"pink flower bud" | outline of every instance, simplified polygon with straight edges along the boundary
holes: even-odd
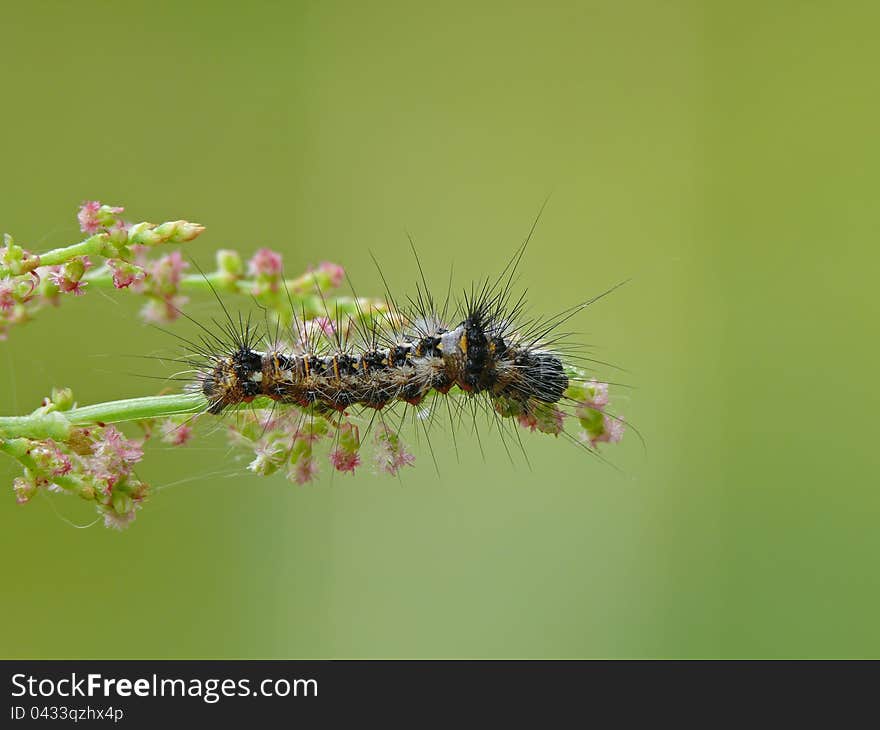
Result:
[[[374,455],[376,466],[381,470],[393,476],[404,466],[410,466],[415,462],[415,457],[407,452],[399,436],[388,428],[383,426],[377,429],[374,436],[376,451]]]
[[[153,323],[169,323],[177,320],[184,305],[189,301],[188,297],[177,295],[165,298],[161,297],[150,298],[146,305],[142,308],[140,314],[145,321]]]
[[[181,446],[189,442],[193,434],[193,429],[189,422],[178,423],[171,419],[166,419],[162,424],[161,428],[162,432],[162,441],[175,446]]]
[[[280,277],[282,270],[282,255],[268,248],[260,248],[248,262],[248,270],[250,275],[256,277]]]
[[[183,272],[189,265],[183,258],[179,251],[173,251],[172,253],[164,255],[154,262],[151,268],[151,284],[155,289],[170,293],[176,290],[179,284]]]
[[[318,467],[314,459],[311,454],[301,455],[294,465],[292,471],[288,476],[297,484],[302,485],[312,481],[317,475],[318,471]]]
[[[155,228],[153,232],[159,238],[158,242],[181,243],[192,241],[197,237],[205,230],[204,226],[183,220],[164,222]]]
[[[115,288],[120,289],[128,287],[137,282],[141,282],[145,279],[146,273],[144,269],[135,264],[129,263],[120,259],[110,259],[107,263],[113,271],[113,283]]]
[[[339,287],[344,280],[345,276],[345,271],[342,267],[334,263],[325,261],[320,263],[317,270],[329,276],[330,286],[334,288]]]
[[[588,437],[591,445],[601,442],[614,443],[621,442],[624,431],[624,422],[619,418],[612,417],[603,413],[602,429],[600,433],[596,434],[589,434]]]
[[[77,215],[81,230],[86,233],[93,235],[103,230],[107,230],[112,228],[118,226],[119,222],[116,217],[124,212],[124,208],[104,205],[97,201],[87,201],[80,208]]]
[[[26,503],[37,493],[37,485],[32,481],[19,476],[13,480],[13,490],[16,496],[16,502],[20,504]]]
[[[307,321],[301,324],[299,332],[300,342],[303,343],[310,342],[316,338],[324,337],[329,338],[333,336],[335,332],[335,327],[333,322],[327,317],[321,316]]]
[[[607,383],[597,381],[593,378],[589,383],[585,384],[585,391],[587,396],[583,403],[589,407],[600,410],[607,406],[609,401],[609,387]]]
[[[146,222],[140,222],[130,226],[128,230],[129,243],[147,246],[154,246],[163,242],[164,240],[161,234],[157,233],[153,224]]]
[[[528,413],[522,413],[517,415],[517,420],[522,427],[527,428],[531,431],[537,431],[554,435],[560,434],[564,429],[564,417],[562,412],[554,406],[549,404],[541,404]]]
[[[237,251],[225,249],[217,250],[216,257],[216,261],[218,270],[230,278],[240,278],[244,273],[244,264],[240,254]]]
[[[0,312],[9,312],[17,302],[14,295],[15,289],[14,283],[11,277],[6,277],[0,280]]]
[[[98,511],[103,517],[105,527],[121,531],[129,527],[136,517],[136,512],[142,505],[134,503],[129,510],[121,513],[116,511],[114,505],[99,505]]]

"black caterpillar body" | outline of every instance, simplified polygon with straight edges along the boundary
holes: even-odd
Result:
[[[433,390],[444,395],[454,386],[475,395],[485,393],[493,400],[502,399],[517,404],[520,413],[529,414],[532,403],[557,403],[570,385],[559,356],[517,336],[479,310],[449,330],[441,325],[437,317],[422,318],[422,324],[408,327],[409,332],[384,334],[383,346],[339,348],[340,341],[324,334],[315,342],[299,343],[292,347],[273,346],[265,351],[254,350],[246,341],[231,353],[219,357],[202,373],[200,387],[210,404],[210,412],[219,413],[231,405],[249,402],[259,396],[303,407],[314,405],[339,412],[355,405],[376,409],[401,401],[418,406]],[[427,321],[438,323],[428,326],[423,323]]]

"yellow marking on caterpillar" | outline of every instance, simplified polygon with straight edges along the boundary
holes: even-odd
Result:
[[[303,359],[303,363],[305,372],[305,377],[309,377],[310,373],[309,361],[309,357],[304,355]]]
[[[459,347],[463,355],[467,355],[467,335],[466,333],[461,336],[459,343]]]
[[[338,363],[337,356],[334,355],[332,359],[333,370],[336,379],[338,380],[340,379]]]

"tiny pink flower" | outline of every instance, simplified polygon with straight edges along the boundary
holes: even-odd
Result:
[[[148,256],[151,247],[140,244],[134,243],[130,244],[130,248],[134,255],[134,263],[142,268],[146,268],[153,262],[150,262]]]
[[[266,476],[271,474],[278,470],[284,463],[289,456],[289,447],[286,447],[279,439],[269,439],[260,443],[253,449],[255,457],[248,466],[248,469],[261,476]]]
[[[99,451],[104,448],[104,453],[111,454],[128,463],[135,463],[141,460],[143,456],[143,447],[137,442],[132,440],[126,439],[122,433],[112,426],[107,426],[105,429],[103,442],[99,444]]]
[[[527,428],[532,432],[537,431],[558,436],[564,429],[564,418],[563,414],[559,409],[552,406],[545,406],[539,408],[532,413],[525,413],[517,415],[517,419],[519,423],[523,428]]]
[[[355,468],[360,464],[360,458],[358,452],[349,452],[342,448],[338,448],[330,453],[329,457],[331,462],[336,470],[342,472],[354,472]]]
[[[128,230],[131,224],[119,219],[108,229],[110,240],[118,244],[125,244],[128,240]]]
[[[537,429],[537,420],[534,415],[526,413],[522,413],[517,415],[517,419],[521,427],[534,431]]]
[[[115,288],[122,289],[130,286],[145,279],[146,273],[142,267],[117,259],[109,259],[108,264],[113,271],[113,283]]]
[[[96,201],[86,201],[80,208],[77,215],[81,230],[86,233],[91,234],[97,233],[101,227],[97,217],[98,212],[101,206],[100,202]]]
[[[282,269],[282,255],[268,248],[260,248],[248,262],[248,270],[251,276],[261,276],[276,277],[281,275]]]
[[[176,446],[181,446],[189,442],[193,434],[192,426],[187,422],[177,424],[173,419],[167,419],[161,424],[162,438],[163,442]]]
[[[376,465],[379,469],[393,476],[404,466],[411,466],[416,459],[412,454],[408,453],[398,435],[386,427],[378,428],[374,438],[376,445],[376,451],[374,456]]]
[[[345,272],[343,268],[337,264],[325,261],[319,264],[318,270],[328,276],[330,281],[330,286],[335,288],[340,286],[344,280],[345,276]]]
[[[136,517],[136,511],[141,508],[139,504],[135,504],[132,508],[123,513],[119,513],[111,506],[106,506],[102,505],[99,510],[103,517],[105,527],[115,529],[121,531],[129,527]]]
[[[66,293],[72,293],[76,296],[84,294],[84,289],[88,282],[81,282],[84,273],[92,266],[88,256],[74,258],[74,259],[60,267],[50,267],[49,279],[58,287],[59,291]]]
[[[180,312],[184,305],[189,301],[188,297],[181,295],[161,299],[151,298],[148,302],[141,310],[141,316],[145,321],[153,323],[167,323],[175,321],[180,316]]]
[[[75,296],[79,296],[85,294],[84,290],[88,283],[71,279],[60,271],[53,271],[49,273],[49,279],[56,285],[60,292],[65,293],[71,293]]]
[[[13,281],[10,277],[6,277],[0,280],[0,311],[7,312],[13,308],[16,302],[14,295],[15,288],[14,287]]]
[[[99,201],[87,201],[80,208],[77,215],[81,230],[86,233],[92,235],[104,230],[111,228],[117,225],[117,221],[116,216],[124,212],[124,208],[111,206],[102,205]]]
[[[295,464],[292,476],[295,482],[300,485],[305,484],[313,480],[316,476],[318,472],[318,467],[313,458],[309,455],[302,455]]]
[[[309,342],[313,340],[317,334],[319,336],[329,337],[333,336],[336,330],[332,320],[324,316],[320,316],[302,323],[299,333],[300,337],[300,342]]]
[[[589,407],[600,410],[607,406],[609,399],[609,387],[607,383],[597,381],[593,378],[586,386],[587,398],[583,403]]]
[[[120,479],[129,475],[134,464],[141,460],[143,456],[143,449],[140,443],[127,439],[113,426],[106,426],[101,433],[93,447],[94,456],[90,461],[90,471],[101,481],[106,483],[105,492],[109,492]]]
[[[25,504],[37,493],[37,487],[36,483],[23,477],[16,477],[13,481],[13,490],[16,496],[16,502],[19,504]]]
[[[152,284],[159,290],[167,292],[176,291],[180,281],[183,271],[188,268],[188,264],[183,258],[179,251],[173,251],[172,253],[164,255],[154,262],[151,268]]]
[[[588,437],[592,447],[599,442],[616,443],[621,442],[624,431],[624,423],[619,417],[617,418],[604,414],[602,432],[597,435],[592,435]]]
[[[40,476],[48,479],[53,477],[62,476],[70,473],[72,466],[70,458],[64,453],[52,439],[47,439],[30,449],[29,454],[39,470]]]

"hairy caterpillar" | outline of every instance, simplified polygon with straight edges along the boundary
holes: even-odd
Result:
[[[317,336],[300,340],[289,348],[273,342],[267,351],[254,350],[249,331],[243,332],[232,351],[214,359],[213,365],[198,377],[201,390],[211,403],[209,412],[217,414],[229,406],[249,402],[260,395],[281,403],[343,412],[351,406],[379,409],[399,401],[418,407],[432,391],[445,396],[453,386],[473,395],[486,394],[492,402],[505,400],[518,404],[520,413],[529,416],[537,404],[558,403],[569,384],[561,359],[557,353],[542,349],[539,336],[515,330],[503,310],[504,299],[495,302],[488,288],[476,299],[469,302],[459,323],[449,326],[433,312],[396,310],[396,317],[377,318],[360,342],[348,335],[356,322],[352,317],[343,330],[337,321],[315,329]]]
[[[563,436],[595,453],[596,443],[619,441],[625,421],[608,411],[607,384],[591,378],[575,364],[579,358],[558,328],[576,313],[618,287],[549,318],[528,318],[524,296],[513,297],[514,276],[531,237],[531,232],[497,278],[482,280],[453,303],[448,292],[440,307],[428,288],[420,263],[416,294],[401,305],[391,294],[385,281],[386,305],[383,311],[330,312],[325,302],[322,316],[309,318],[290,303],[288,322],[253,326],[251,319],[233,318],[218,297],[226,319],[217,332],[200,323],[199,343],[184,340],[188,355],[180,360],[194,368],[188,389],[205,395],[208,413],[221,414],[234,408],[244,423],[235,429],[237,440],[253,448],[256,457],[250,467],[259,473],[270,473],[287,464],[291,478],[300,483],[311,480],[317,471],[313,448],[323,439],[333,439],[330,460],[338,471],[352,471],[360,463],[361,440],[372,430],[377,448],[377,465],[393,474],[412,461],[397,432],[409,414],[428,431],[445,404],[454,438],[465,414],[476,416],[480,409],[497,421],[502,439],[506,439],[506,424],[518,424],[531,430]]]

